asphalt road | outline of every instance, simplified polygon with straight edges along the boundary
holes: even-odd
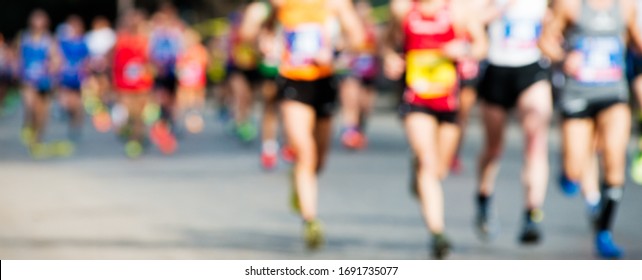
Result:
[[[305,250],[301,236],[301,222],[290,210],[288,204],[287,165],[283,164],[275,172],[265,173],[258,166],[259,144],[244,148],[225,134],[221,124],[214,121],[213,111],[208,113],[205,133],[185,136],[177,154],[167,157],[154,150],[139,160],[129,160],[123,154],[121,145],[112,134],[98,134],[87,124],[83,141],[72,158],[37,161],[30,159],[19,140],[20,115],[16,114],[0,119],[0,259],[426,259],[429,237],[421,219],[417,202],[411,197],[408,186],[409,152],[398,118],[392,111],[383,108],[370,121],[370,145],[365,152],[347,152],[335,141],[328,166],[320,181],[320,216],[326,227],[327,246],[320,252],[310,253]],[[516,242],[522,215],[523,190],[520,185],[521,139],[519,128],[511,123],[498,181],[496,198],[502,227],[501,235],[492,244],[479,241],[472,230],[475,163],[482,139],[479,119],[472,118],[463,151],[464,173],[448,178],[445,184],[447,230],[454,242],[453,259],[593,259],[592,238],[582,199],[563,197],[552,178],[545,206],[544,241],[540,246],[521,246]],[[616,221],[614,236],[626,250],[626,258],[642,260],[642,187],[629,183]],[[551,174],[557,176],[559,164],[559,135],[554,127],[550,138]],[[55,120],[48,134],[49,140],[63,137],[64,126]]]

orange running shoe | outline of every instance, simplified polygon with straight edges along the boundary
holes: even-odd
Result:
[[[108,132],[111,128],[112,127],[112,123],[110,114],[106,111],[100,111],[93,115],[92,120],[93,124],[95,128],[98,132],[104,133]]]
[[[178,145],[175,136],[171,132],[168,126],[163,122],[158,121],[152,127],[150,132],[150,136],[152,141],[159,149],[162,153],[167,155],[172,154],[176,151]]]
[[[362,150],[366,148],[367,144],[367,139],[362,133],[355,129],[347,129],[342,133],[341,140],[342,142],[345,147],[351,150]]]

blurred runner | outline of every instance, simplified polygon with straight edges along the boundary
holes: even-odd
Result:
[[[226,124],[231,118],[231,114],[230,109],[231,105],[229,87],[227,82],[227,78],[228,46],[227,34],[217,34],[209,39],[207,45],[210,61],[208,65],[207,74],[208,81],[212,85],[212,89],[216,105],[216,117],[222,124]]]
[[[13,51],[10,47],[5,41],[5,39],[2,33],[0,33],[0,116],[2,116],[5,110],[9,107],[6,101],[9,90],[14,80],[14,69],[15,71],[14,61],[15,59]]]
[[[333,48],[331,40],[332,29],[331,19],[337,16],[350,46],[359,46],[364,40],[364,34],[351,1],[343,0],[272,0],[272,4],[275,10],[278,22],[283,27],[285,47],[279,67],[279,96],[287,141],[293,147],[296,158],[292,174],[292,204],[301,214],[304,221],[304,235],[307,246],[311,249],[319,248],[324,243],[322,227],[317,217],[317,175],[324,166],[331,139],[331,119],[337,95],[337,89],[333,82],[332,71]],[[246,14],[253,21],[250,25],[256,30],[267,20],[266,13]],[[254,34],[243,34],[244,39],[252,38]]]
[[[638,51],[642,49],[642,32],[635,21],[636,11],[633,0],[570,0],[568,1],[556,1],[553,9],[554,19],[545,28],[541,43],[543,50],[553,61],[563,61],[567,82],[561,97],[563,156],[563,172],[561,178],[561,186],[568,192],[576,192],[580,187],[580,182],[591,170],[596,151],[595,141],[602,156],[603,177],[601,198],[592,217],[595,233],[594,246],[600,256],[606,258],[618,258],[622,256],[622,249],[614,243],[611,233],[617,207],[622,195],[625,182],[626,152],[630,131],[630,110],[628,106],[628,89],[624,74],[626,45],[631,38]]]
[[[176,119],[176,106],[177,78],[175,73],[177,56],[183,47],[182,36],[185,27],[178,17],[175,8],[168,2],[163,2],[160,7],[158,12],[154,14],[151,20],[152,28],[149,41],[150,53],[150,59],[155,69],[154,97],[158,98],[161,108],[161,120],[166,124],[162,125],[170,128],[174,137],[178,131],[178,127],[175,123]]]
[[[258,135],[258,130],[252,119],[252,109],[254,101],[254,93],[259,84],[261,77],[258,70],[259,60],[259,55],[256,43],[256,38],[259,34],[248,40],[243,40],[241,33],[241,27],[248,19],[248,12],[249,5],[242,5],[239,10],[231,16],[231,28],[229,40],[230,47],[228,78],[229,87],[232,95],[232,108],[234,119],[234,134],[241,142],[247,144],[253,142]]]
[[[108,56],[110,55],[116,40],[116,35],[109,22],[105,17],[99,16],[94,19],[92,25],[92,30],[87,33],[86,40],[90,55],[89,66],[89,74],[84,87],[83,97],[86,111],[92,116],[92,121],[96,129],[101,132],[106,132],[112,127],[112,122],[109,109],[113,105],[115,97],[111,95],[111,83],[110,78],[111,65]]]
[[[482,76],[479,87],[479,96],[482,101],[481,111],[485,130],[485,143],[479,159],[476,228],[481,239],[492,239],[499,231],[498,219],[492,203],[496,177],[499,169],[499,162],[503,148],[505,129],[511,110],[516,109],[524,136],[524,164],[522,168],[522,180],[525,192],[525,207],[521,232],[518,239],[523,244],[537,244],[541,239],[540,223],[543,218],[542,208],[548,184],[548,133],[552,112],[552,94],[548,71],[548,62],[543,60],[537,44],[542,24],[548,9],[547,0],[494,0],[489,3],[488,14],[496,15],[489,26],[490,45],[488,59],[489,65]]]
[[[284,40],[281,27],[277,23],[276,15],[270,3],[265,1],[249,3],[246,12],[248,14],[261,14],[262,18],[266,18],[265,22],[260,26],[260,30],[251,30],[257,26],[252,26],[253,22],[245,16],[239,31],[243,34],[257,34],[256,39],[253,43],[257,44],[261,57],[258,67],[258,70],[262,80],[261,85],[261,91],[263,99],[263,110],[261,120],[262,143],[261,148],[261,165],[266,170],[272,170],[277,166],[278,162],[279,143],[278,140],[278,129],[279,121],[277,103],[277,95],[278,87],[276,81],[278,74],[278,67],[282,56]]]
[[[459,138],[457,151],[451,165],[451,169],[456,175],[463,171],[463,164],[460,159],[460,154],[466,129],[468,124],[469,115],[475,104],[477,99],[477,88],[480,81],[480,77],[483,65],[480,65],[480,61],[471,58],[457,61],[457,71],[461,79],[460,86],[460,107],[458,115],[458,124],[461,130]],[[474,0],[469,2],[470,8],[479,11],[484,9],[487,5],[488,0]],[[482,18],[479,24],[483,24],[484,26],[488,23],[486,18]],[[463,34],[461,39],[470,40],[470,36],[467,34]]]
[[[636,154],[633,159],[630,172],[632,178],[638,185],[642,185],[642,52],[638,51],[631,47],[628,52],[627,64],[628,72],[628,77],[631,88],[636,98],[638,111],[635,119],[637,123],[638,137],[638,149]],[[636,5],[637,17],[636,21],[639,29],[642,29],[642,0],[636,0]]]
[[[459,83],[455,64],[459,59],[470,58],[480,59],[485,55],[487,44],[482,27],[476,23],[477,19],[466,6],[464,2],[441,0],[425,0],[421,1],[395,0],[390,3],[392,17],[384,47],[384,69],[388,78],[395,80],[405,76],[405,91],[400,109],[409,143],[417,160],[415,168],[418,194],[421,202],[424,220],[433,240],[431,251],[432,256],[439,259],[446,257],[451,247],[450,242],[445,233],[443,194],[441,182],[446,177],[457,146],[459,131],[457,120]],[[400,56],[395,50],[398,38],[403,40],[404,57]],[[470,43],[457,39],[459,34],[469,34],[471,38]],[[404,37],[399,38],[400,32]]]
[[[207,50],[201,43],[201,36],[194,30],[189,29],[185,31],[184,40],[184,48],[178,55],[176,65],[176,71],[178,82],[178,101],[180,112],[179,116],[184,120],[185,128],[191,133],[199,133],[203,130],[204,124],[203,113],[205,100],[206,86],[206,70],[208,62],[208,54]]]
[[[86,76],[87,72],[87,64],[89,55],[89,51],[84,39],[84,25],[81,18],[76,15],[72,15],[66,20],[64,29],[58,38],[58,42],[61,53],[62,62],[59,75],[60,91],[60,103],[69,116],[69,125],[68,138],[74,142],[78,142],[83,124],[83,106],[81,96],[81,87]]]
[[[341,137],[341,141],[346,148],[355,150],[364,149],[367,145],[367,140],[365,133],[367,119],[373,108],[376,96],[375,87],[375,79],[377,75],[378,68],[376,55],[378,51],[377,40],[377,27],[371,15],[372,9],[369,2],[361,0],[356,2],[356,10],[364,27],[366,34],[366,40],[364,45],[361,49],[353,51],[346,50],[344,53],[348,58],[348,70],[340,86],[341,107],[343,120],[343,125]]]
[[[20,35],[20,56],[19,54],[21,72],[23,101],[25,106],[24,114],[24,122],[21,136],[24,144],[29,148],[33,156],[37,157],[44,156],[46,148],[42,144],[44,130],[48,120],[50,101],[54,86],[53,76],[60,63],[60,59],[59,52],[54,39],[48,30],[49,26],[49,17],[43,10],[36,10],[29,16],[29,29]]]
[[[135,158],[140,156],[147,141],[145,125],[145,110],[149,100],[153,84],[152,67],[149,57],[149,37],[144,14],[139,11],[129,11],[122,16],[113,53],[113,70],[114,86],[119,96],[120,102],[125,108],[125,117],[126,121],[120,128],[119,134],[126,140],[125,152],[128,157]],[[150,124],[156,117],[151,117]],[[157,125],[165,125],[163,122]]]

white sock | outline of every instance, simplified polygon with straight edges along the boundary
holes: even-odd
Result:
[[[267,140],[262,143],[262,149],[264,153],[272,154],[276,154],[278,152],[279,146],[278,142],[275,140]]]

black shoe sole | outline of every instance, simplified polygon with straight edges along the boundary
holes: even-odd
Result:
[[[534,245],[539,244],[542,238],[541,233],[537,232],[527,232],[529,233],[524,233],[521,235],[519,240],[521,244],[526,245]]]

